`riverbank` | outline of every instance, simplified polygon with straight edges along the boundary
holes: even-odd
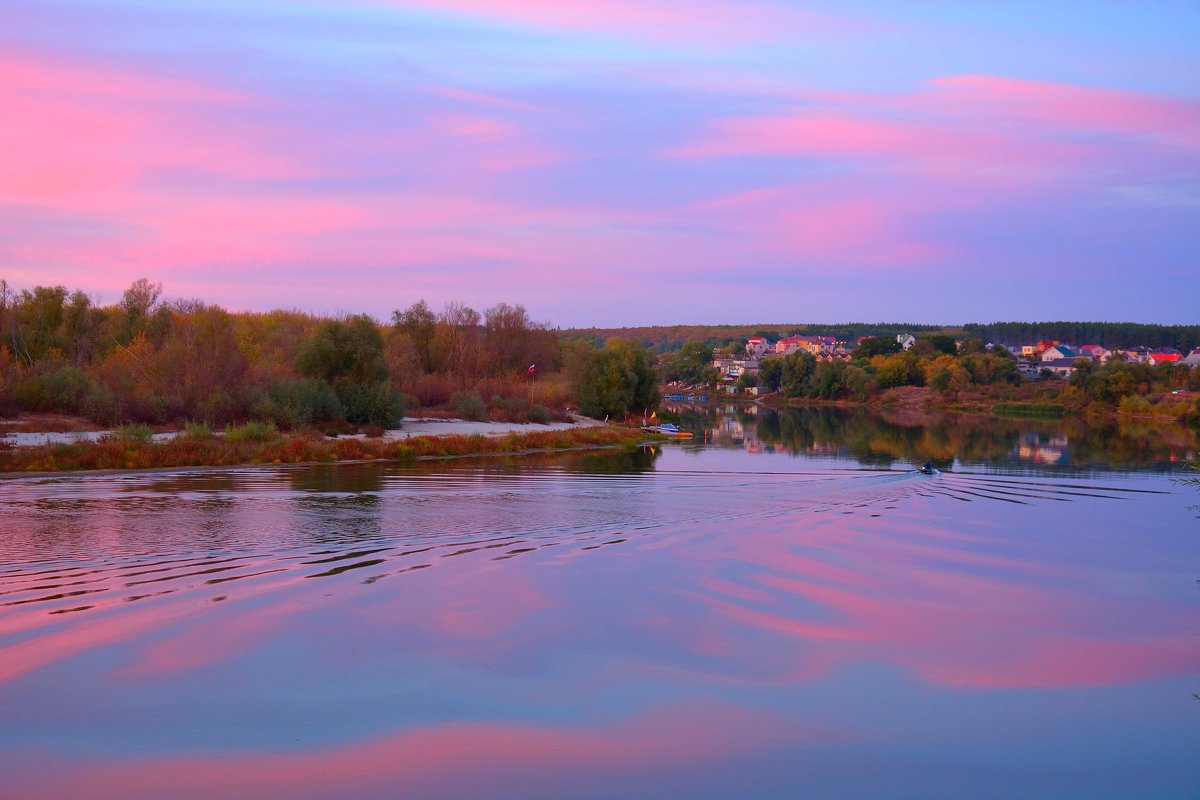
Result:
[[[508,455],[557,450],[633,446],[645,441],[659,441],[637,429],[602,425],[578,425],[554,430],[522,431],[514,430],[488,435],[477,431],[467,434],[427,433],[399,439],[388,437],[346,437],[330,438],[314,432],[275,436],[267,441],[233,441],[218,437],[196,438],[177,437],[166,440],[132,440],[113,437],[27,447],[0,448],[0,473],[17,474],[132,469],[318,463],[386,460],[404,462],[418,459],[481,455]]]

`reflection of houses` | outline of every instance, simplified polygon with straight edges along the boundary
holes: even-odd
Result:
[[[740,418],[744,411],[733,406],[726,408],[724,414],[718,417],[716,423],[711,427],[707,429],[708,440],[715,444],[719,444],[727,446],[740,446],[751,452],[759,452],[762,448],[757,435],[757,422],[753,421],[749,424],[744,424]]]
[[[1064,435],[1051,436],[1047,441],[1043,441],[1040,435],[1036,433],[1028,433],[1022,437],[1016,448],[1015,455],[1022,460],[1051,465],[1064,462],[1068,455],[1068,438]]]

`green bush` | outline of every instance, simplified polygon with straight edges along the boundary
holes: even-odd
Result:
[[[213,432],[210,426],[205,422],[186,422],[183,437],[189,440],[205,440],[213,437]]]
[[[392,388],[386,380],[366,383],[343,383],[338,385],[338,395],[341,401],[346,420],[357,425],[377,426],[386,429],[397,428],[404,416],[405,406],[403,395],[398,391]]]
[[[114,429],[112,436],[117,439],[135,442],[148,442],[153,439],[154,431],[149,425],[143,424],[127,424]]]
[[[84,405],[93,388],[91,381],[75,367],[64,367],[56,371],[46,374],[39,379],[40,387],[47,409],[69,413],[78,413],[83,410]]]
[[[475,421],[489,421],[489,417],[486,404],[477,392],[469,391],[459,391],[452,394],[451,401],[457,413],[465,419]]]
[[[250,421],[240,426],[227,425],[224,432],[224,439],[228,442],[270,442],[279,438],[279,431],[274,421]]]
[[[253,412],[257,417],[275,422],[279,427],[286,429],[305,428],[319,423],[344,419],[342,404],[332,386],[324,380],[312,378],[278,382],[269,387],[265,396],[254,405]]]
[[[534,404],[529,411],[529,418],[531,422],[543,424],[549,423],[552,419],[551,414],[545,406],[540,404]]]

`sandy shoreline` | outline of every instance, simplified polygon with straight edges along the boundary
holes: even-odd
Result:
[[[599,421],[575,415],[572,422],[533,423],[483,422],[455,419],[444,419],[416,417],[403,419],[401,428],[385,431],[383,438],[393,440],[402,440],[421,436],[468,435],[500,436],[512,433],[521,433],[569,430],[604,425]],[[0,442],[13,447],[32,447],[50,444],[67,444],[86,441],[97,441],[113,431],[101,430],[96,431],[48,432],[10,432],[0,433]],[[154,441],[166,441],[180,435],[182,431],[154,433]],[[364,438],[361,433],[338,438]]]

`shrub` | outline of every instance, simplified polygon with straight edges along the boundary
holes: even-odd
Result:
[[[418,399],[417,405],[424,407],[438,406],[450,402],[454,389],[454,384],[444,376],[439,374],[422,374],[413,377],[405,382],[404,389]]]
[[[211,428],[207,422],[187,422],[184,429],[183,438],[195,441],[205,440],[213,438],[213,433]]]
[[[504,420],[515,422],[522,422],[528,420],[528,411],[529,401],[522,397],[516,396],[502,396],[497,394],[492,396],[488,404],[488,409],[497,411]]]
[[[80,413],[94,388],[90,380],[77,368],[67,366],[59,369],[27,382],[18,388],[18,398],[25,407],[49,411],[58,411],[68,413]]]
[[[269,387],[266,396],[254,405],[253,412],[257,417],[275,422],[280,428],[289,429],[308,427],[321,422],[337,421],[343,418],[342,405],[332,386],[325,380],[310,378],[279,382]]]
[[[451,397],[451,401],[457,413],[465,419],[475,421],[488,421],[489,417],[486,405],[478,393],[471,391],[461,391],[454,393]]]
[[[386,380],[369,383],[345,383],[339,386],[338,392],[344,411],[346,420],[354,424],[377,426],[384,428],[394,428],[399,425],[405,411],[403,396],[400,392],[392,388]]]
[[[128,424],[116,428],[112,433],[113,438],[125,441],[142,442],[148,442],[153,439],[154,431],[149,425],[141,424]]]
[[[538,404],[534,404],[529,411],[529,417],[530,421],[535,423],[546,424],[551,421],[551,415],[549,411],[544,405]]]
[[[240,426],[227,425],[224,434],[225,442],[270,442],[279,438],[279,431],[274,421],[250,421]]]

